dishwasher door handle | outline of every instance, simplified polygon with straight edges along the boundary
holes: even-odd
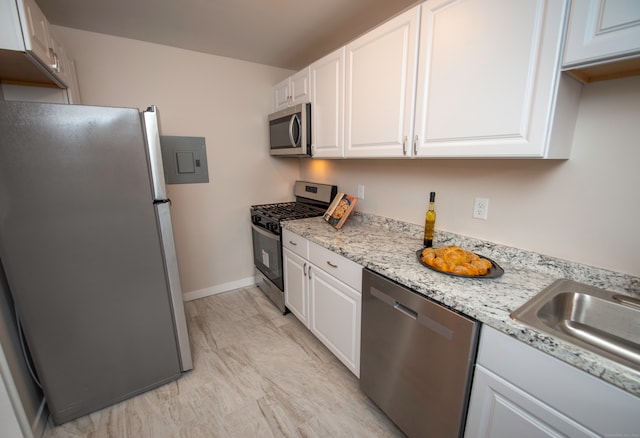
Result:
[[[369,290],[371,296],[376,298],[407,316],[413,319],[420,324],[450,341],[453,339],[453,330],[445,326],[431,318],[412,310],[412,309],[402,304],[383,292],[372,286]],[[439,306],[435,304],[431,304],[429,305]]]
[[[417,316],[418,316],[417,312],[416,312],[397,301],[396,300],[393,306],[394,308],[402,313],[415,320],[417,320]]]

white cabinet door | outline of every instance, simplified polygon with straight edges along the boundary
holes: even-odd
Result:
[[[273,91],[274,103],[273,107],[274,111],[277,111],[289,107],[289,100],[290,92],[289,94],[290,83],[290,79],[288,78],[273,86]]]
[[[309,69],[308,67],[293,75],[290,79],[290,105],[292,106],[296,105],[300,103],[304,103],[309,102],[310,90],[310,78]]]
[[[516,430],[519,436],[533,437],[562,436],[572,437],[633,436],[640,432],[640,398],[576,368],[490,327],[482,325],[481,333],[465,432],[465,438],[486,437],[496,438],[513,436]]]
[[[308,326],[308,290],[307,273],[309,262],[285,247],[283,250],[283,262],[285,297],[285,306],[306,326]]]
[[[314,265],[311,265],[309,272],[309,295],[310,299],[309,328],[314,335],[320,339],[358,378],[360,369],[360,335],[361,313],[361,294]]]
[[[48,21],[34,0],[24,0],[23,3],[24,8],[23,33],[25,40],[26,50],[31,52],[42,62],[50,68],[54,62],[52,54]]]
[[[274,105],[274,112],[301,103],[305,103],[310,101],[310,81],[309,68],[307,67],[294,75],[280,82],[273,87]]]
[[[555,107],[560,100],[555,98],[559,85],[562,33],[568,6],[566,1],[530,0],[523,1],[501,0],[434,0],[425,3],[422,8],[418,83],[415,124],[418,147],[417,155],[428,157],[547,157],[568,158],[568,144],[558,144],[558,151],[548,150]],[[580,86],[576,81],[574,85],[574,114],[577,110]],[[566,133],[553,135],[572,135],[573,126],[569,117]]]
[[[312,111],[312,156],[320,158],[340,158],[344,156],[344,138],[343,134],[344,118],[344,83],[345,61],[345,48],[343,47],[313,63],[310,68]]]
[[[73,59],[69,59],[68,69],[70,77],[70,82],[69,87],[67,90],[68,96],[68,100],[70,104],[80,104],[82,103],[77,75],[75,62]]]
[[[345,157],[400,157],[410,155],[410,145],[412,134],[420,7],[418,6],[394,18],[354,41],[346,46],[345,115]]]
[[[473,393],[471,399],[465,434],[465,438],[512,438],[516,430],[518,436],[530,438],[539,438],[566,437],[595,438],[599,435],[589,430],[501,378],[482,367],[478,365],[475,371],[473,382]]]
[[[19,17],[20,17],[18,6],[14,0],[0,0],[0,49],[16,51],[24,51],[25,49],[22,28]]]
[[[53,50],[54,59],[52,65],[53,72],[64,85],[70,88],[71,82],[70,66],[71,62],[66,53],[65,49],[57,38],[53,33],[50,33],[50,44]]]
[[[631,56],[640,56],[640,1],[634,0],[580,0],[572,2],[570,19],[567,34],[563,66],[568,67],[581,66],[625,58]]]

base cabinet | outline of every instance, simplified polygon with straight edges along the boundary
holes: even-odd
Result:
[[[510,438],[514,436],[531,437],[577,437],[636,436],[640,430],[640,398],[622,390],[487,326],[482,326],[480,343],[465,431],[465,438]]]
[[[307,272],[309,265],[308,261],[284,247],[283,252],[284,286],[285,288],[285,306],[306,326],[308,326],[308,289]]]
[[[285,306],[353,373],[359,377],[360,365],[360,343],[362,267],[356,263],[284,229],[283,236],[283,255],[285,298]]]
[[[311,265],[309,294],[310,310],[308,327],[315,336],[319,339],[358,377],[360,369],[360,336],[361,314],[361,293],[345,284],[314,265]]]
[[[466,437],[513,437],[516,430],[521,437],[556,437],[560,436],[573,437],[599,437],[594,432],[587,429],[570,418],[481,366],[477,366],[474,377],[474,390],[471,403],[474,409],[479,409],[479,412],[472,412],[468,419]]]

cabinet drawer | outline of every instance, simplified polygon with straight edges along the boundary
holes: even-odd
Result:
[[[309,259],[311,263],[343,282],[350,286],[360,293],[362,292],[362,266],[346,258],[331,251],[312,242],[309,242]]]
[[[284,229],[282,233],[282,241],[283,247],[288,249],[306,259],[310,258],[309,257],[309,241],[305,238],[296,234],[295,234],[288,230]]]

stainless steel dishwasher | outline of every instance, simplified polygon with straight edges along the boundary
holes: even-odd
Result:
[[[408,437],[462,437],[470,389],[471,376],[476,355],[479,326],[478,322],[451,310],[374,272],[364,269],[363,274],[363,286],[360,387]]]

